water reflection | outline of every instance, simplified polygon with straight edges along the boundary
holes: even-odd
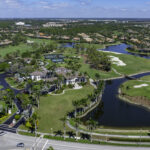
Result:
[[[136,105],[130,104],[119,99],[118,96],[118,89],[121,84],[126,81],[128,80],[124,78],[122,79],[118,79],[111,81],[113,82],[108,81],[107,80],[106,85],[102,98],[102,102],[97,108],[87,115],[84,119],[84,121],[88,120],[90,117],[95,120],[99,122],[100,125],[116,127],[149,127],[150,125],[150,111],[149,111],[143,107],[140,107]],[[146,75],[150,75],[150,73],[146,73],[142,74],[134,76],[136,78],[141,77]]]

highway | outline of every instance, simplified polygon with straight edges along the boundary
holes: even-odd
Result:
[[[53,150],[149,150],[149,148],[144,148],[138,147],[140,148],[134,147],[126,147],[108,146],[103,145],[85,144],[75,143],[59,141],[43,139],[42,137],[37,138],[33,137],[20,135],[12,133],[7,133],[6,131],[6,134],[0,136],[0,150],[46,150],[49,146],[51,146],[55,149]],[[23,148],[17,148],[16,145],[21,142],[25,144],[25,147]],[[33,148],[34,146],[34,149]]]

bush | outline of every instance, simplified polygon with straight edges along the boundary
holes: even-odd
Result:
[[[73,88],[75,86],[71,84],[68,85],[69,88]]]
[[[21,115],[17,115],[19,114],[15,115],[15,120],[19,120],[21,117]]]

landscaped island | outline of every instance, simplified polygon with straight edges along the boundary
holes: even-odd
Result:
[[[144,106],[146,108],[150,109],[150,96],[149,92],[150,88],[150,76],[146,76],[135,80],[130,80],[122,84],[119,90],[119,97],[124,100],[134,104],[136,104],[140,106]]]

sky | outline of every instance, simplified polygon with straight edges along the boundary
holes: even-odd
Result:
[[[150,0],[0,0],[0,18],[150,18]]]

